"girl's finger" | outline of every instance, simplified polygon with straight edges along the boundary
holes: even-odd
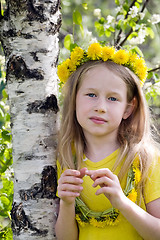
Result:
[[[106,187],[99,188],[96,192],[95,194],[97,195],[104,194],[107,196],[108,195],[112,195],[113,193],[113,189],[110,187],[104,186]]]
[[[115,176],[114,178],[115,175],[107,168],[102,168],[104,169],[94,170],[89,170],[87,171],[87,175],[91,177],[93,181],[96,181],[94,180],[103,176],[105,176],[113,180],[114,180]]]
[[[64,171],[61,175],[62,177],[65,176],[73,176],[77,177],[80,176],[80,172],[77,170],[72,169],[68,169]]]
[[[83,183],[83,180],[81,178],[72,176],[63,176],[65,177],[61,177],[58,182],[58,185],[62,184],[66,184],[66,183],[78,185]]]
[[[83,189],[83,187],[78,185],[66,184],[61,185],[59,188],[61,191],[68,191],[71,192],[69,191],[76,192],[81,192]]]
[[[100,187],[107,186],[111,186],[113,184],[113,180],[112,180],[109,178],[105,176],[102,177],[98,178],[96,178],[96,179],[92,186],[95,187],[97,187],[99,184]]]
[[[80,168],[80,173],[79,178],[82,178],[87,174],[85,173],[89,170],[86,168],[82,168],[81,170]]]

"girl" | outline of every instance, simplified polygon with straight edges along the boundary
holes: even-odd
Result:
[[[159,171],[160,163],[155,143],[152,137],[150,126],[149,111],[142,90],[141,86],[146,77],[147,71],[144,60],[136,55],[124,50],[117,51],[112,47],[103,47],[96,42],[89,47],[87,53],[78,47],[75,48],[70,57],[58,67],[58,73],[59,77],[62,81],[67,80],[65,86],[63,110],[59,139],[57,168],[58,172],[58,182],[59,212],[56,224],[56,235],[59,240],[70,240],[74,239],[87,240],[135,239],[156,240],[160,239],[160,176]]]

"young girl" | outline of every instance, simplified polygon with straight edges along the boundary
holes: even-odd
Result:
[[[59,210],[58,218],[56,224],[56,235],[59,240],[70,240],[74,239],[87,240],[104,240],[125,239],[134,240],[138,239],[153,240],[160,240],[160,162],[156,145],[152,137],[150,126],[149,112],[141,87],[146,78],[147,70],[144,60],[133,53],[123,50],[116,51],[113,47],[103,47],[96,42],[89,47],[87,53],[77,46],[67,60],[58,67],[58,73],[60,80],[65,81],[64,101],[63,108],[59,139],[57,168],[58,172],[58,184]]]

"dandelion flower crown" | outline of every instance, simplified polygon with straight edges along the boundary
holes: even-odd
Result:
[[[93,61],[100,60],[104,61],[104,62],[108,60],[115,62],[117,64],[122,65],[128,68],[137,75],[140,80],[141,86],[142,86],[145,81],[147,77],[147,67],[143,58],[138,56],[137,54],[132,52],[133,51],[122,50],[124,49],[117,50],[113,47],[105,46],[100,45],[100,43],[93,43],[89,46],[87,51],[84,50],[80,47],[75,47],[71,53],[70,57],[68,58],[58,66],[58,70],[57,73],[59,78],[61,82],[65,83],[73,72],[77,70],[80,66],[89,61]]]

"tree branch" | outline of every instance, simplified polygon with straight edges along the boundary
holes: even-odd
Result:
[[[115,45],[114,43],[115,46],[118,45],[118,44],[121,39],[122,28],[121,30],[120,28],[118,35],[117,34],[117,39],[115,39]],[[132,5],[133,7],[136,1],[137,3],[137,0],[133,0],[133,1],[129,7],[129,9],[124,19],[128,19],[127,18],[129,14],[128,14],[130,10],[131,7],[132,9]]]
[[[123,46],[126,41],[130,35],[133,31],[133,29],[132,27],[124,39],[119,45],[119,46]],[[144,3],[140,12],[142,13],[146,7],[148,3],[150,0],[146,0]],[[140,19],[139,18],[136,22],[136,25],[138,23]]]
[[[148,71],[148,73],[153,72],[159,70],[160,70],[160,66],[157,67],[152,69]]]

